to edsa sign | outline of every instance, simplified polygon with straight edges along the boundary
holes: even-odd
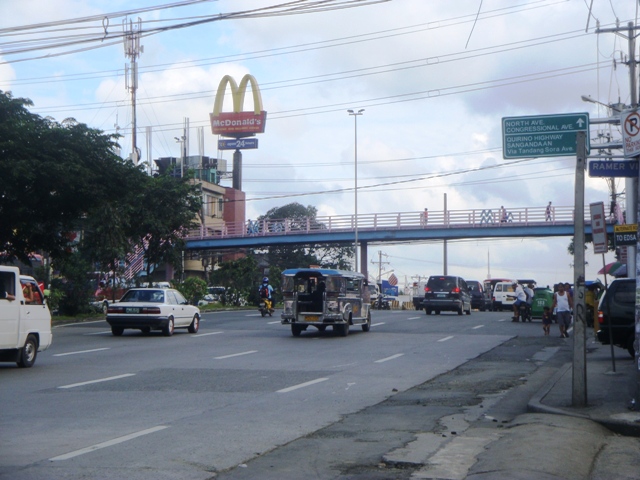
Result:
[[[231,76],[225,75],[220,82],[215,99],[213,112],[209,115],[213,134],[239,138],[264,132],[267,112],[262,110],[262,102],[258,83],[252,75],[247,74],[242,79],[239,86]],[[233,112],[222,112],[223,103],[227,85],[230,86],[233,103]],[[244,100],[249,83],[251,87],[254,107],[252,111],[243,111]]]

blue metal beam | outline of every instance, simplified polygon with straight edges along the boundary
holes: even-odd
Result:
[[[481,226],[416,229],[387,229],[371,230],[363,229],[358,231],[359,241],[374,244],[392,243],[431,240],[445,240],[488,238],[554,237],[563,236],[569,237],[574,235],[574,224],[554,224],[546,223],[537,225],[527,225],[505,224],[494,225],[486,224]],[[234,248],[256,248],[280,245],[299,245],[317,243],[325,243],[348,244],[353,243],[354,231],[328,231],[324,233],[276,235],[235,237],[208,239],[187,239],[186,244],[186,250],[222,250]],[[591,234],[591,226],[587,224],[584,231],[587,235]],[[613,234],[613,225],[607,225],[608,234]]]

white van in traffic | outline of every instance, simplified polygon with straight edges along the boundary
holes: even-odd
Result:
[[[21,275],[18,267],[0,266],[0,361],[7,362],[16,362],[19,367],[26,368],[33,366],[36,360],[37,352],[46,350],[52,343],[51,315],[42,292],[37,283],[32,277]]]
[[[493,296],[493,307],[494,311],[497,311],[505,309],[512,309],[516,298],[515,295],[515,290],[513,285],[514,281],[498,282],[494,287]]]

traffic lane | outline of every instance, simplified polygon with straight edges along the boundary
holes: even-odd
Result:
[[[38,405],[48,405],[43,424],[53,415],[60,425],[50,428],[55,445],[42,445],[44,455],[60,456],[117,438],[157,427],[159,418],[167,421],[175,428],[192,418],[197,423],[208,414],[232,430],[245,423],[244,414],[247,409],[279,417],[283,428],[266,427],[271,433],[257,439],[240,438],[234,448],[242,457],[274,438],[280,441],[336,419],[336,415],[377,402],[396,390],[408,387],[439,371],[428,373],[426,366],[439,364],[445,370],[456,365],[442,360],[447,357],[440,352],[433,358],[416,361],[415,352],[436,350],[424,346],[416,335],[374,334],[361,332],[345,338],[329,336],[318,339],[292,338],[288,332],[283,336],[257,336],[262,342],[257,346],[255,337],[236,331],[227,333],[238,342],[238,347],[217,341],[219,336],[203,337],[199,347],[194,335],[152,338],[142,336],[108,337],[119,345],[119,351],[111,351],[110,370],[126,372],[125,368],[118,369],[119,361],[136,375],[119,377],[109,370],[110,377],[93,377],[93,384],[77,361],[66,356],[68,368],[82,374],[82,381],[64,385],[64,394],[52,389],[35,391],[32,404],[23,405],[26,411],[36,410]],[[188,364],[180,369],[178,359],[171,357],[173,351],[182,352],[186,349],[202,362],[211,362],[200,369]],[[309,389],[314,389],[314,399],[301,409],[299,398],[290,404],[272,398],[285,393],[308,395]],[[43,438],[39,431],[22,431],[23,437],[15,445]],[[159,357],[168,364],[160,368],[157,361],[141,370],[145,356]],[[88,424],[80,414],[88,405],[99,414],[89,414],[91,420]],[[327,365],[327,359],[341,361],[328,364],[330,370],[313,370],[310,366]],[[290,429],[291,416],[297,420],[302,430]],[[272,329],[266,322],[257,322],[256,329]],[[158,438],[167,432],[154,431],[151,437]],[[206,438],[212,433],[206,428],[199,434]],[[252,350],[257,351],[249,355],[233,355]],[[5,426],[11,430],[18,429],[18,424]],[[233,457],[219,459],[222,463],[231,461]],[[84,361],[81,366],[100,364]],[[373,351],[381,355],[365,358]],[[418,376],[413,378],[407,373],[416,371]],[[15,452],[7,448],[8,459]],[[270,364],[271,370],[259,369]],[[305,384],[285,392],[279,391]],[[306,418],[312,410],[312,421]],[[95,374],[105,370],[100,366]],[[215,355],[206,350],[216,349]],[[220,444],[219,451],[227,451]],[[207,425],[214,431],[216,425]]]
[[[364,360],[330,364],[335,371],[315,370],[298,364],[299,371],[289,369],[283,372],[263,371],[249,368],[250,356],[236,357],[217,373],[216,381],[207,383],[207,389],[200,398],[204,410],[191,415],[165,415],[161,425],[170,427],[139,439],[130,440],[135,447],[122,443],[75,457],[73,461],[79,467],[106,469],[113,466],[113,457],[118,458],[121,465],[137,464],[148,457],[150,463],[142,462],[149,469],[169,469],[188,458],[219,470],[233,466],[261,452],[292,440],[336,421],[343,415],[379,402],[395,393],[455,367],[469,358],[497,344],[500,340],[485,338],[487,344],[481,345],[477,337],[469,338],[455,350],[451,345],[438,350],[435,345],[407,345],[407,335],[393,335],[394,343],[405,348],[407,355],[381,363]],[[186,380],[185,372],[167,370],[166,375],[174,378],[175,388],[189,392],[185,401],[191,405],[193,390],[202,389],[203,382],[192,376],[192,381]],[[315,365],[316,355],[323,350],[321,342],[310,339],[301,351],[308,354],[304,359]],[[99,389],[104,397],[125,388],[114,383],[81,387],[93,391]],[[99,438],[59,456],[63,456],[106,441]],[[158,459],[158,450],[171,439],[173,447]],[[205,401],[207,392],[211,398],[222,397],[227,399],[224,405]],[[155,381],[160,383],[153,390],[161,389],[165,394],[169,384],[156,376]],[[375,350],[386,343],[380,334],[380,341],[366,346],[368,350]],[[287,343],[302,345],[301,340],[290,337]],[[356,347],[354,337],[348,337],[350,350]],[[147,389],[154,380],[147,377],[143,383]],[[289,354],[279,349],[276,354],[288,359]],[[278,388],[289,381],[297,382],[286,388]],[[175,438],[188,438],[192,442],[178,442]],[[415,356],[419,351],[425,358],[421,361]],[[355,349],[356,358],[365,352]],[[153,429],[156,425],[145,425],[146,429]],[[126,432],[131,435],[128,424]],[[260,364],[268,363],[263,359]]]

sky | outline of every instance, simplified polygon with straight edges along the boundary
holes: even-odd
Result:
[[[248,72],[258,80],[267,117],[265,133],[258,135],[259,149],[243,151],[243,188],[247,196],[247,219],[255,218],[273,208],[295,202],[316,207],[319,217],[353,214],[355,208],[354,181],[355,138],[357,134],[358,214],[443,211],[445,196],[448,210],[543,208],[551,201],[555,207],[573,207],[576,157],[504,159],[502,149],[502,117],[587,112],[592,120],[609,116],[608,104],[631,101],[627,38],[613,33],[596,33],[594,29],[637,22],[637,3],[626,0],[449,0],[334,1],[342,7],[284,15],[283,0],[173,1],[163,0],[24,0],[17,2],[0,1],[0,89],[33,101],[32,112],[60,121],[71,118],[108,133],[120,133],[123,158],[131,154],[132,99],[125,85],[125,54],[119,33],[140,20],[142,32],[136,111],[141,161],[180,154],[179,137],[188,118],[188,153],[198,155],[200,131],[205,155],[231,160],[232,151],[219,151],[208,121],[218,85],[224,74],[239,80]],[[567,253],[570,237],[453,240],[447,243],[447,273],[481,281],[488,277],[535,278],[540,286],[573,280],[573,257]],[[382,279],[393,271],[401,285],[445,271],[443,241],[414,244],[368,246],[369,262],[383,260]],[[585,204],[603,201],[609,211],[610,187],[605,179],[586,176]],[[591,145],[608,137],[620,139],[619,127],[591,124]],[[595,280],[604,261],[588,247],[586,257],[586,279]],[[616,193],[625,193],[625,179],[615,179]],[[168,28],[213,18],[217,20],[180,28]],[[380,265],[370,262],[368,272],[375,276]],[[356,121],[347,111],[365,109]],[[603,259],[608,264],[616,259],[611,251]],[[601,103],[585,103],[583,94]]]

